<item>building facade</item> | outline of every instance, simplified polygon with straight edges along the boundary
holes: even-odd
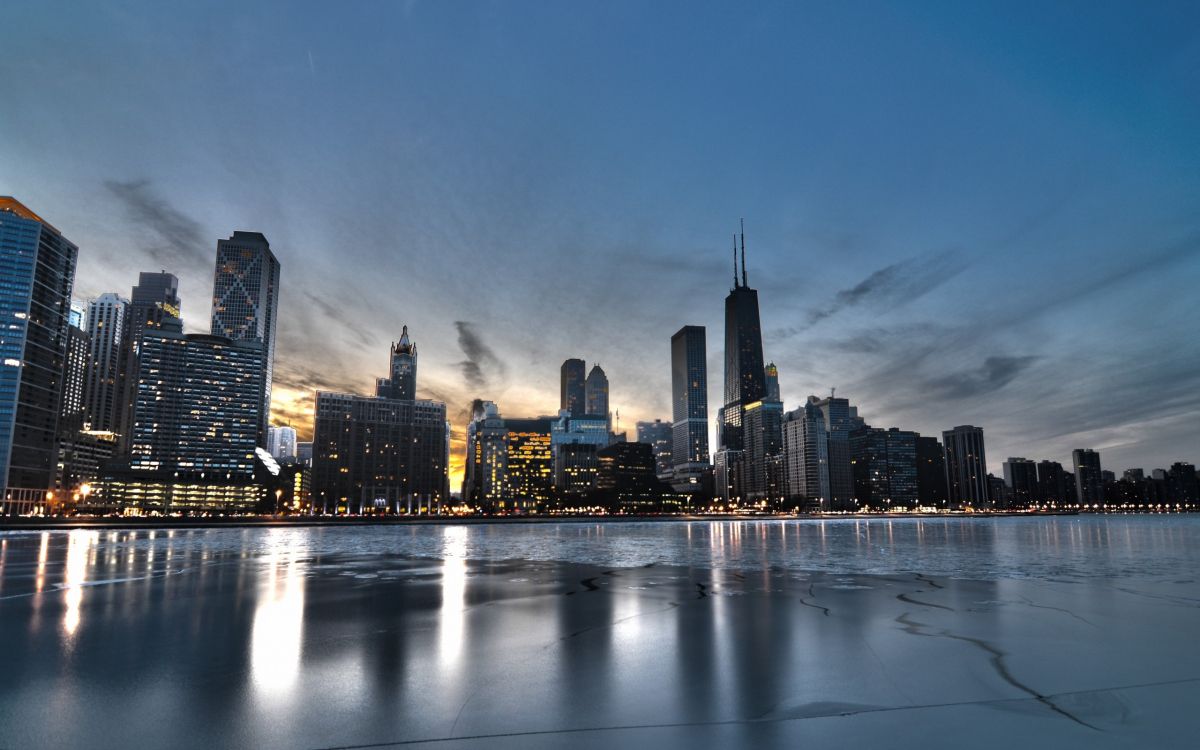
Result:
[[[417,355],[416,345],[409,338],[407,326],[403,326],[399,341],[393,342],[390,348],[389,377],[376,380],[376,395],[381,398],[408,400],[416,399]]]
[[[921,507],[943,509],[948,507],[949,495],[946,481],[944,446],[933,436],[918,436],[916,440],[917,462],[918,502]]]
[[[712,472],[709,449],[709,428],[707,404],[707,387],[706,331],[704,327],[688,325],[681,328],[671,338],[672,402],[672,484],[675,490],[691,494],[712,495]]]
[[[980,508],[987,507],[989,495],[983,429],[969,425],[963,425],[944,432],[943,437],[947,482],[951,506],[957,508],[965,506]]]
[[[1072,454],[1076,484],[1076,502],[1082,506],[1095,506],[1103,503],[1103,486],[1102,471],[1099,454],[1095,450],[1087,449],[1075,449]]]
[[[653,421],[641,421],[636,423],[637,442],[651,445],[656,464],[656,476],[665,481],[671,481],[673,477],[673,427],[670,423],[657,419]]]
[[[1040,494],[1036,462],[1022,457],[1010,457],[1003,465],[1004,480],[1009,490],[1011,501],[1010,507],[1023,509],[1032,506],[1038,501]]]
[[[572,417],[583,417],[587,412],[586,391],[585,387],[586,375],[586,365],[583,359],[570,358],[564,361],[560,369],[560,404],[559,409],[568,411]]]
[[[392,397],[396,393],[415,394],[415,345],[409,340],[405,326],[400,343],[390,346],[390,378],[378,380],[375,397],[321,391],[317,393],[312,462],[312,504],[324,513],[371,514],[428,513],[440,511],[449,500],[449,430],[444,402]],[[397,368],[397,356],[406,357],[410,352],[413,359]]]
[[[92,430],[115,431],[120,427],[121,399],[124,393],[123,363],[122,356],[129,304],[128,300],[114,293],[106,293],[88,303],[86,321],[89,343],[89,356],[84,398],[85,420]]]
[[[587,415],[594,416],[604,416],[607,420],[609,413],[609,381],[603,369],[598,364],[593,366],[585,381],[585,402]]]
[[[0,334],[0,483],[0,515],[32,512],[53,502],[59,420],[68,343],[71,298],[78,248],[53,227],[12,197],[0,197],[0,276],[5,281],[0,287],[0,319],[6,321]]]
[[[830,487],[828,450],[829,444],[825,430],[825,419],[819,408],[811,401],[803,406],[785,414],[783,418],[782,431],[785,497],[790,505],[811,511],[830,511]]]
[[[142,337],[147,330],[159,330],[164,322],[180,318],[181,303],[178,294],[178,278],[172,274],[165,272],[140,272],[138,284],[132,288],[126,319],[126,324],[122,343],[121,392],[118,402],[119,413],[115,430],[119,433],[121,452],[127,452],[133,425],[133,414]]]
[[[258,419],[260,444],[264,441],[269,421],[280,286],[280,265],[263,233],[236,231],[226,240],[218,240],[211,316],[212,335],[223,336],[235,341],[256,341],[261,344],[263,353],[260,406]]]

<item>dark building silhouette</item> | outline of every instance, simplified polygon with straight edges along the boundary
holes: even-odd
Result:
[[[637,442],[651,445],[655,460],[656,470],[656,475],[665,481],[670,481],[673,472],[672,439],[672,424],[657,419],[653,421],[641,421],[636,423]]]
[[[1017,457],[1010,457],[1003,465],[1004,480],[1011,498],[1011,508],[1027,508],[1038,501],[1040,493],[1036,462],[1028,459]]]
[[[1090,449],[1075,449],[1072,454],[1075,473],[1076,489],[1076,499],[1078,504],[1087,506],[1100,505],[1103,501],[1103,481],[1101,464],[1098,452]]]
[[[609,418],[609,381],[603,369],[596,363],[589,373],[585,381],[585,402],[587,415]]]
[[[733,287],[725,301],[725,360],[724,405],[721,411],[719,430],[720,449],[732,451],[743,451],[743,415],[745,406],[762,400],[766,395],[766,390],[758,296],[757,291],[748,285],[745,263],[745,246],[743,233],[741,252],[742,269],[740,284],[735,264]]]
[[[399,343],[390,346],[392,378],[377,380],[377,396],[371,397],[321,391],[317,393],[312,465],[312,502],[325,513],[410,513],[433,512],[449,499],[449,430],[444,402],[391,396],[397,393],[415,393],[415,345],[408,339],[406,327]]]
[[[707,397],[706,329],[702,326],[684,326],[671,337],[672,396],[672,434],[673,486],[676,490],[692,494],[711,495],[712,472],[710,464]]]
[[[0,438],[0,515],[28,512],[53,500],[59,418],[68,345],[70,305],[78,248],[53,227],[12,197],[0,197],[0,261],[4,283],[0,287],[0,315],[7,324],[0,342]]]
[[[235,341],[257,341],[263,346],[263,374],[259,413],[259,446],[264,443],[269,420],[273,377],[273,367],[280,287],[280,265],[263,233],[235,231],[230,238],[218,241],[214,278],[214,288],[211,315],[211,331],[213,335],[223,336]]]
[[[776,400],[763,399],[744,405],[742,413],[743,448],[740,471],[741,490],[739,494],[744,502],[755,504],[762,502],[774,503],[782,500],[785,492],[782,467],[783,441],[782,433],[783,404]]]
[[[965,424],[943,432],[947,481],[951,507],[969,506],[979,508],[987,506],[990,498],[987,476],[983,429]]]
[[[586,366],[584,360],[572,358],[564,361],[560,369],[560,410],[568,410],[571,417],[581,417],[586,414],[587,408],[585,384],[586,378]]]
[[[949,496],[946,480],[944,446],[933,436],[918,436],[916,440],[917,461],[918,503],[923,507],[944,508],[948,506]]]
[[[1197,477],[1195,465],[1178,461],[1172,465],[1167,473],[1167,499],[1169,503],[1181,505],[1194,505],[1200,501],[1200,482]]]
[[[878,510],[907,509],[915,508],[918,503],[917,433],[892,428],[886,429],[863,426],[851,433],[850,440],[851,459],[857,505]]]
[[[598,502],[612,509],[626,512],[663,509],[664,505],[676,508],[681,505],[681,497],[672,493],[669,486],[657,479],[653,452],[650,445],[643,443],[618,442],[597,451],[598,467],[594,496]]]
[[[1060,463],[1052,461],[1042,461],[1037,464],[1038,484],[1038,501],[1042,504],[1066,504],[1074,502],[1074,490],[1068,492],[1066,475]]]
[[[408,400],[416,400],[417,354],[416,345],[409,338],[407,326],[403,326],[400,340],[392,343],[390,350],[389,377],[376,380],[376,395],[381,398]]]

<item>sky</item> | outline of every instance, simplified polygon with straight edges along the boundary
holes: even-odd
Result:
[[[670,415],[670,336],[684,324],[708,326],[710,418],[722,401],[723,299],[732,283],[730,236],[745,217],[749,284],[759,289],[766,359],[777,364],[786,409],[836,387],[872,425],[936,434],[961,423],[983,426],[991,471],[1010,456],[1069,461],[1072,448],[1098,448],[1104,468],[1159,467],[1200,458],[1200,6],[1186,2],[521,3],[512,2],[49,3],[9,0],[0,17],[0,194],[15,195],[80,246],[76,297],[130,291],[139,271],[167,270],[179,276],[187,330],[207,330],[216,242],[236,230],[263,232],[283,265],[272,418],[310,435],[313,389],[370,393],[404,324],[419,347],[418,394],[446,401],[453,428],[453,485],[460,481],[466,412],[473,397],[494,400],[508,417],[554,413],[561,360],[578,356],[605,368],[621,428]]]

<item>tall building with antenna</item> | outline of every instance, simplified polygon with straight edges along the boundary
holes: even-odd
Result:
[[[744,224],[741,233],[741,274],[739,283],[737,260],[737,235],[734,244],[734,273],[733,286],[725,301],[725,359],[724,404],[718,415],[718,446],[716,488],[717,494],[728,500],[739,499],[741,495],[738,474],[745,443],[743,429],[746,406],[762,401],[766,394],[766,385],[758,297],[757,291],[749,286],[746,269]]]

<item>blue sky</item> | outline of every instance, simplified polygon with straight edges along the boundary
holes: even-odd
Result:
[[[787,408],[835,386],[874,424],[934,433],[964,422],[984,426],[992,470],[1009,455],[1068,460],[1072,447],[1098,447],[1106,469],[1200,460],[1200,9],[1190,3],[423,3],[45,3],[16,1],[0,10],[0,193],[16,195],[81,245],[78,296],[129,290],[138,271],[164,268],[180,275],[186,324],[206,327],[216,239],[239,229],[265,232],[283,263],[282,321],[277,356],[277,417],[302,424],[312,387],[366,391],[386,367],[386,348],[406,323],[419,345],[421,393],[447,400],[458,432],[471,397],[491,398],[513,417],[555,410],[560,360],[577,355],[606,368],[622,424],[669,415],[669,336],[682,324],[708,325],[712,413],[719,402],[722,322],[730,232],[746,217],[750,282],[760,289],[767,358],[778,363]]]

